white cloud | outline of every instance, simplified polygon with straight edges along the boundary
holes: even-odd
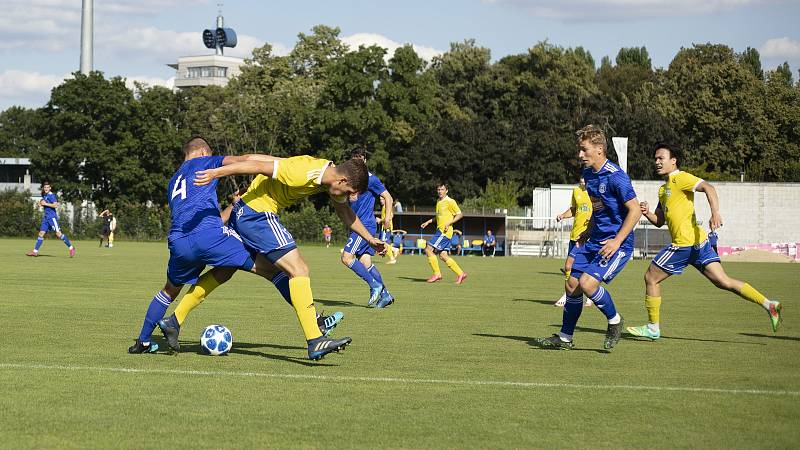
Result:
[[[71,77],[71,75],[58,75],[42,74],[38,72],[30,72],[18,70],[6,70],[0,74],[0,103],[6,103],[17,99],[26,101],[32,98],[48,98],[52,88],[60,84],[66,79]]]
[[[767,59],[786,60],[795,60],[800,59],[800,42],[787,37],[783,37],[779,38],[773,38],[766,41],[759,49],[759,51],[762,57]]]
[[[367,46],[376,45],[381,47],[387,49],[387,59],[392,57],[396,49],[404,45],[382,35],[373,33],[359,33],[344,37],[341,40],[352,49],[356,49],[361,45]],[[434,48],[412,44],[413,50],[422,58],[429,61],[435,56],[445,53]]]
[[[591,21],[602,21],[657,18],[665,16],[686,16],[703,15],[722,12],[748,6],[786,3],[788,0],[481,0],[485,4],[490,4],[520,8],[525,10],[534,16],[549,19]]]
[[[135,76],[128,76],[125,81],[125,85],[131,90],[135,90],[135,82],[138,82],[150,87],[161,86],[173,89],[175,77],[173,77],[166,79],[161,78],[142,75]]]

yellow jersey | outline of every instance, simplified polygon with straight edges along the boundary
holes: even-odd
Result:
[[[592,214],[592,203],[587,191],[579,186],[572,190],[571,207],[574,211],[573,216],[574,216],[573,227],[570,236],[570,240],[576,241],[584,231],[588,228]]]
[[[387,231],[393,230],[393,220],[389,222],[389,226],[388,228],[384,228],[383,225],[386,215],[386,206],[384,203],[381,207],[380,222],[380,226]]]
[[[445,227],[445,224],[451,221],[457,214],[462,213],[456,202],[447,195],[444,199],[437,201],[436,208],[436,217],[437,229],[443,233],[448,239],[452,237],[453,233],[453,229],[452,225]]]
[[[659,188],[659,205],[662,209],[672,238],[672,245],[683,247],[698,245],[707,239],[707,232],[697,224],[694,206],[694,191],[703,180],[687,172],[679,171],[670,172],[667,182]]]
[[[274,170],[271,178],[260,174],[252,181],[247,191],[241,198],[249,207],[258,212],[269,212],[276,213],[307,197],[328,190],[321,183],[324,171],[333,166],[331,161],[303,155],[274,161]],[[342,203],[346,201],[346,196],[331,196],[335,201]]]

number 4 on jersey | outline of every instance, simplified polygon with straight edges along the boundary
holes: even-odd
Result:
[[[179,175],[174,184],[171,198],[174,199],[177,195],[181,194],[181,200],[186,199],[186,181],[183,175]]]

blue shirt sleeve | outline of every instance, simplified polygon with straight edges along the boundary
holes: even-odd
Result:
[[[55,194],[51,192],[45,195],[45,201],[48,203],[53,203],[57,202],[57,198]]]
[[[371,175],[368,180],[368,190],[376,196],[380,196],[386,189],[382,182],[381,182],[377,176]]]
[[[217,168],[221,166],[224,159],[224,156],[211,156],[209,159],[207,168]]]
[[[629,176],[624,172],[620,171],[615,174],[614,179],[614,193],[620,202],[620,205],[632,199],[636,198],[636,194],[634,190]]]

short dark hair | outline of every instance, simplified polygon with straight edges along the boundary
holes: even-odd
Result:
[[[350,157],[353,158],[362,158],[366,159],[367,155],[367,152],[365,148],[361,147],[356,147],[351,150]]]
[[[436,184],[437,190],[438,188],[439,187],[444,187],[444,188],[449,190],[448,184],[444,182],[440,182]]]
[[[362,159],[356,158],[352,158],[339,165],[335,168],[348,180],[348,184],[352,187],[359,193],[367,191],[369,174],[366,164]]]
[[[652,151],[654,155],[658,150],[663,149],[669,151],[671,158],[676,158],[676,166],[680,166],[682,159],[682,152],[680,148],[676,145],[668,142],[658,142],[654,145]]]
[[[198,135],[194,135],[185,141],[183,148],[183,152],[185,156],[192,152],[197,150],[206,149],[206,148],[211,152],[211,147],[206,139]]]
[[[40,186],[51,185],[50,181],[48,180],[44,180],[41,184],[42,185]]]

